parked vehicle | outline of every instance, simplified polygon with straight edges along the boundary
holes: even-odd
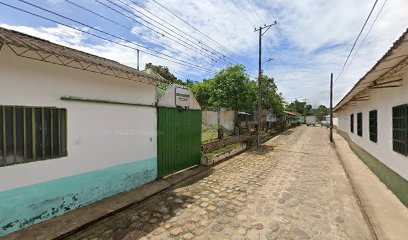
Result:
[[[307,126],[313,125],[314,127],[316,124],[316,116],[306,116],[305,121]]]

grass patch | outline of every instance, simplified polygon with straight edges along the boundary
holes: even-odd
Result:
[[[210,142],[210,141],[218,138],[218,129],[216,125],[204,125],[203,123],[202,128],[202,142],[205,143]]]
[[[208,143],[218,139],[218,129],[217,125],[204,125],[203,123],[202,128],[202,143]],[[225,137],[233,135],[233,131],[230,131],[224,128],[223,127],[224,133],[224,137]]]
[[[212,152],[204,154],[205,157],[212,157],[219,154],[227,152],[235,148],[239,147],[242,143],[233,143],[235,144],[230,144],[224,147],[218,149]]]

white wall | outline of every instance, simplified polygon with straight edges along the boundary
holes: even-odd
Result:
[[[403,77],[403,87],[393,88],[376,89],[370,93],[370,100],[359,102],[354,106],[350,106],[335,113],[338,118],[338,128],[348,134],[353,141],[397,173],[406,179],[408,179],[408,156],[404,156],[398,153],[393,151],[392,134],[392,108],[395,106],[408,103],[408,71],[406,70]],[[378,142],[376,143],[369,140],[369,111],[377,109],[378,115]],[[363,112],[363,136],[361,137],[357,135],[357,113]],[[350,114],[354,114],[354,133],[350,133]]]
[[[173,84],[167,91],[159,100],[158,102],[158,106],[164,107],[168,107],[172,108],[176,107],[175,96],[175,92],[177,87],[187,88],[187,87],[175,84]],[[194,95],[190,89],[188,89],[188,91],[190,94],[189,109],[198,110],[202,109],[201,108],[199,104]]]
[[[0,53],[0,105],[54,106],[67,109],[68,121],[68,156],[61,158],[9,166],[0,168],[0,191],[47,181],[67,176],[96,170],[149,158],[156,157],[156,109],[152,108],[67,101],[60,100],[60,96],[72,96],[148,104],[155,104],[155,86],[65,67],[18,57],[11,53],[8,47],[3,47]]]
[[[219,113],[216,111],[202,111],[202,123],[208,125],[217,125],[218,123],[218,113],[219,115],[220,121],[220,125],[224,127],[226,129],[232,131],[234,130],[234,111],[220,111]]]

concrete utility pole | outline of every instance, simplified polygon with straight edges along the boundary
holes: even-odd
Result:
[[[333,73],[331,73],[330,91],[330,142],[333,143]]]
[[[260,141],[261,123],[261,117],[262,113],[261,102],[262,97],[261,94],[261,89],[262,69],[262,37],[271,27],[272,26],[277,24],[276,20],[273,24],[267,25],[262,26],[257,29],[255,27],[255,32],[259,30],[259,62],[258,81],[258,111],[257,122],[258,126],[257,131],[257,147],[261,146],[260,145]],[[267,29],[264,31],[262,30]]]

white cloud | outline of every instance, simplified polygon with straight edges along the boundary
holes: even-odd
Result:
[[[250,65],[248,72],[252,75],[257,75],[258,34],[254,32],[254,27],[272,23],[277,16],[278,26],[273,26],[263,37],[263,53],[264,59],[271,57],[277,59],[264,65],[265,73],[275,77],[277,83],[287,100],[298,98],[307,98],[313,105],[328,104],[330,72],[339,73],[352,44],[364,21],[374,1],[336,0],[304,0],[300,1],[266,0],[267,6],[263,0],[233,0],[239,5],[239,10],[231,0],[220,1],[216,0],[199,1],[177,0],[158,1],[178,16],[189,22],[198,29],[238,55],[237,57],[186,25],[175,17],[167,14],[151,1],[142,2],[143,7],[164,20],[163,22],[146,12],[143,13],[159,22],[153,24],[167,27],[180,39],[175,42],[144,27],[132,22],[132,33],[146,43],[156,44],[161,46],[148,45],[156,50],[191,63],[215,70],[219,70],[227,65],[213,62],[203,55],[213,55],[205,50],[191,50],[198,47],[198,40],[238,61]],[[389,48],[408,26],[406,11],[408,4],[406,0],[389,1],[365,43],[342,78],[335,85],[335,101],[339,100],[375,63]],[[34,28],[22,26],[7,26],[51,41],[112,59],[136,68],[136,52],[121,46],[106,42],[93,42],[87,41],[90,37],[80,32],[61,26],[50,28]],[[173,73],[182,78],[188,74],[198,77],[194,80],[211,77],[211,75],[161,59],[141,53],[141,68],[147,62],[168,66]],[[126,21],[123,17],[113,14],[112,17],[121,22]],[[380,0],[372,18],[376,15],[384,0]],[[186,33],[179,31],[166,23],[174,25]],[[184,46],[180,45],[181,41],[189,42]],[[142,32],[144,36],[137,34]],[[59,0],[48,0],[54,2]],[[190,38],[187,34],[196,39]]]

